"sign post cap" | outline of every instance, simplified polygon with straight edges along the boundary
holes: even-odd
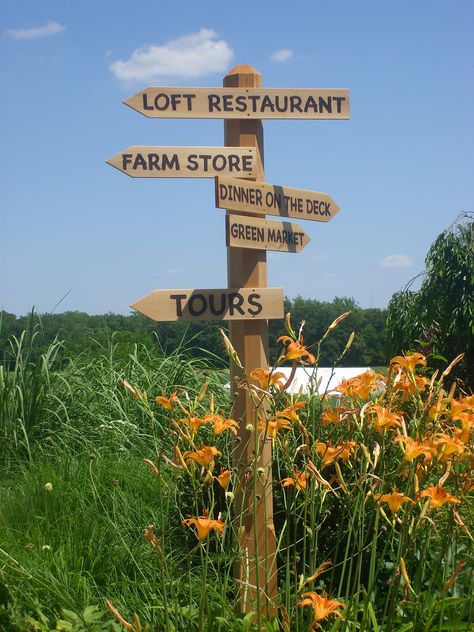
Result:
[[[254,67],[246,64],[241,64],[234,67],[228,72],[226,76],[239,75],[243,75],[247,74],[261,76],[261,73],[257,71]]]

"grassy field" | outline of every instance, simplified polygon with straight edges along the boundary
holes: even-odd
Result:
[[[30,360],[31,334],[12,341],[11,353],[0,374],[0,629],[13,632],[62,630],[129,631],[305,631],[309,629],[386,631],[471,630],[474,620],[472,398],[448,382],[450,372],[432,377],[422,357],[399,357],[383,378],[369,374],[344,385],[336,399],[314,395],[292,399],[278,390],[277,374],[249,378],[247,383],[260,415],[253,428],[259,438],[271,440],[273,448],[272,488],[278,549],[279,593],[273,617],[267,617],[260,596],[246,615],[239,613],[239,588],[233,579],[232,564],[243,556],[236,533],[241,516],[235,514],[234,493],[240,484],[233,457],[233,426],[217,431],[231,416],[226,372],[214,370],[215,357],[191,358],[185,347],[168,356],[138,346],[128,359],[115,358],[113,343],[98,359],[63,360],[59,342],[34,363]],[[257,450],[250,474],[258,478],[258,440]],[[208,526],[207,534],[197,533],[198,518]],[[298,360],[305,360],[302,344]]]

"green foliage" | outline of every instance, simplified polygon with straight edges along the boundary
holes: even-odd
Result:
[[[361,309],[353,299],[336,297],[332,302],[321,302],[311,299],[305,299],[298,297],[293,300],[286,299],[285,304],[285,313],[290,313],[294,322],[300,322],[305,321],[304,333],[305,339],[314,340],[322,338],[328,325],[343,313],[350,311],[350,315],[335,329],[322,348],[318,360],[318,366],[358,366],[377,366],[386,364],[387,358],[384,347],[385,343],[384,331],[385,311],[375,308]],[[283,328],[283,321],[270,321],[269,334],[271,340],[276,340]],[[338,359],[352,331],[356,331],[356,336],[351,348],[339,364]],[[274,347],[271,351],[271,361],[275,362],[279,351]]]
[[[465,352],[464,360],[456,370],[456,375],[462,378],[467,388],[474,388],[474,222],[469,221],[465,223],[459,223],[439,235],[430,248],[425,259],[426,270],[421,288],[417,292],[405,289],[394,294],[388,306],[386,328],[389,355],[393,356],[409,349],[419,348],[424,354],[432,354],[446,358],[451,358]]]
[[[54,340],[62,340],[58,359],[68,361],[81,355],[90,359],[100,357],[113,346],[115,363],[126,364],[136,345],[141,346],[151,352],[170,354],[186,345],[188,355],[192,357],[206,357],[208,364],[223,368],[228,360],[222,358],[222,347],[219,329],[223,323],[203,322],[184,322],[156,323],[138,313],[127,316],[112,314],[92,316],[77,311],[60,314],[32,314],[18,318],[6,312],[0,312],[0,358],[9,359],[11,368],[15,366],[10,351],[10,341],[13,335],[18,338],[23,330],[35,330],[34,342],[30,347],[30,357],[34,360],[44,354]],[[323,349],[319,362],[320,366],[330,366],[334,364],[351,331],[357,331],[357,335],[348,355],[344,359],[344,366],[374,366],[386,363],[384,328],[385,312],[377,308],[361,309],[352,298],[335,298],[331,303],[298,297],[285,300],[285,312],[292,312],[295,321],[306,320],[305,334],[315,340],[324,333],[323,329],[343,312],[351,310],[351,316],[334,334]],[[283,321],[271,320],[270,325],[270,339],[275,339],[283,329]],[[271,360],[275,362],[277,351],[273,350]]]
[[[255,599],[255,612],[243,615],[238,612],[238,588],[233,579],[233,563],[244,555],[238,544],[237,489],[259,478],[261,440],[255,441],[255,452],[240,479],[241,465],[233,463],[231,433],[214,436],[212,424],[203,425],[194,434],[183,420],[210,413],[230,415],[226,373],[215,370],[214,358],[193,357],[182,344],[171,353],[135,344],[124,358],[113,335],[98,357],[81,356],[64,363],[57,341],[32,360],[36,331],[19,333],[0,387],[2,447],[6,456],[0,466],[0,628],[12,632],[120,632],[123,628],[104,605],[109,599],[122,617],[137,629],[138,613],[142,632],[290,631],[306,632],[313,616],[310,608],[298,606],[304,592],[313,590],[344,602],[343,617],[321,621],[321,629],[338,631],[468,630],[474,621],[472,532],[474,521],[470,464],[471,445],[449,458],[435,448],[444,434],[461,431],[461,419],[450,413],[448,394],[440,378],[429,387],[428,380],[416,382],[409,371],[404,378],[417,388],[408,398],[395,384],[380,389],[381,376],[367,375],[372,387],[364,392],[364,381],[355,377],[337,403],[319,395],[293,397],[273,389],[264,407],[259,400],[263,392],[247,386],[261,416],[287,415],[296,402],[297,419],[272,437],[274,518],[278,547],[280,620],[267,621]],[[358,308],[349,299],[339,299],[324,323],[306,320],[305,341],[321,359],[327,345],[336,359],[352,331]],[[402,432],[398,421],[386,431],[375,428],[375,404],[404,416],[404,431],[419,441],[428,441],[433,459],[404,460],[404,448],[393,439]],[[445,486],[462,501],[454,508],[430,509],[419,493],[445,476]],[[182,519],[206,513],[225,522],[225,532],[198,542],[194,528],[184,527]],[[189,460],[185,468],[176,455],[212,442],[220,452],[213,471]],[[394,515],[378,496],[395,488],[411,497]],[[280,484],[297,471],[308,474],[306,490]],[[181,405],[168,410],[155,401],[155,395],[178,393]],[[230,496],[214,480],[221,466],[231,469]],[[333,318],[351,309],[351,314],[325,335]],[[333,562],[322,575],[310,580],[318,566],[329,559]],[[142,535],[153,524],[155,540]],[[435,420],[428,414],[437,403],[440,407]],[[30,406],[21,406],[30,396],[28,391],[36,392]],[[291,307],[303,310],[303,298]],[[337,337],[342,347],[336,350],[332,341]],[[331,449],[334,458],[323,461]]]

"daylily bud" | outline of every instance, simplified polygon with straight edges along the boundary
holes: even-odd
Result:
[[[457,364],[463,359],[465,354],[463,353],[457,356],[444,371],[441,376],[440,381],[442,381],[444,377],[446,377],[451,371],[453,367]]]
[[[350,335],[345,347],[343,351],[343,355],[347,352],[352,345],[353,342],[355,337],[355,332],[353,331]]]
[[[208,383],[209,382],[205,381],[201,388],[200,392],[198,396],[198,401],[201,402],[204,398],[208,387]]]
[[[373,465],[374,471],[375,469],[380,455],[381,449],[380,445],[376,442],[372,453],[374,457],[374,461]]]
[[[223,338],[224,344],[227,352],[230,358],[238,367],[243,368],[243,366],[236,352],[229,339],[224,332],[221,327],[220,332]]]
[[[334,330],[338,325],[344,319],[351,314],[351,311],[349,311],[344,313],[339,316],[330,324],[323,337],[321,340],[324,340],[330,332]]]
[[[287,313],[285,316],[285,329],[289,336],[296,340],[296,334],[291,325],[291,313]]]

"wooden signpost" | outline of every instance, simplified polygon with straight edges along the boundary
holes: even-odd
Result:
[[[148,117],[161,118],[178,118],[263,119],[349,119],[349,91],[345,89],[272,89],[249,86],[226,86],[222,88],[160,87],[149,87],[125,100],[125,104]]]
[[[156,321],[201,320],[205,321],[224,320],[231,320],[274,319],[283,318],[283,288],[238,288],[236,289],[183,289],[155,290],[131,305],[134,309]]]
[[[231,178],[217,176],[215,180],[215,191],[216,207],[226,209],[230,207],[241,212],[263,215],[267,214],[315,221],[326,222],[332,219],[339,212],[339,207],[333,199],[326,193],[314,192],[260,182],[250,182],[238,180]]]
[[[237,441],[233,449],[234,468],[238,477],[234,503],[240,550],[240,555],[235,572],[242,610],[247,611],[260,607],[269,615],[274,615],[277,603],[276,539],[273,517],[271,441],[262,442],[262,435],[257,431],[258,411],[249,390],[241,387],[244,376],[254,369],[268,367],[268,318],[283,318],[283,288],[267,288],[266,250],[300,252],[310,240],[297,223],[287,221],[268,221],[261,217],[266,215],[326,222],[338,213],[339,207],[328,194],[272,185],[264,182],[264,151],[262,119],[349,119],[349,92],[344,89],[267,89],[261,87],[261,75],[251,66],[242,65],[232,69],[224,79],[223,88],[150,87],[127,99],[124,104],[151,118],[224,118],[225,147],[129,147],[106,162],[131,177],[215,177],[216,206],[227,210],[226,227],[228,289],[185,289],[155,290],[133,304],[133,308],[157,321],[196,320],[229,320],[230,339],[244,369],[231,362],[231,379],[233,403],[232,417],[240,421]]]
[[[310,239],[298,224],[289,222],[278,222],[228,214],[226,218],[226,240],[227,246],[234,247],[259,249],[284,252],[299,252],[309,243]]]
[[[255,177],[258,167],[258,159],[255,148],[197,147],[141,147],[131,146],[109,159],[107,163],[131,177],[150,178],[176,177],[180,178],[199,177],[212,177],[224,173],[239,178],[250,178]]]

